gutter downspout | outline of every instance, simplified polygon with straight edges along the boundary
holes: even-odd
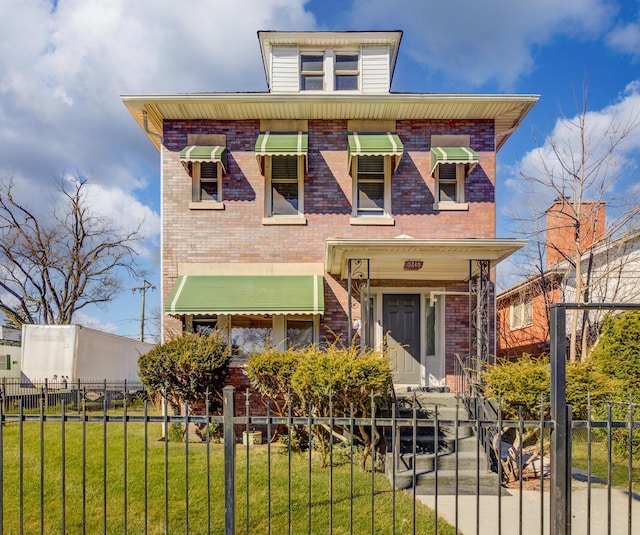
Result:
[[[151,131],[149,128],[148,118],[147,111],[143,109],[142,113],[143,117],[143,127],[146,134],[156,137],[160,142],[160,143],[162,147],[163,141],[163,136],[160,134],[156,132]]]

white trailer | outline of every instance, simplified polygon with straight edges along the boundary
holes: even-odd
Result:
[[[21,372],[29,381],[38,381],[42,380],[74,382],[79,381],[98,381],[139,383],[138,370],[138,357],[153,348],[153,344],[146,343],[76,325],[24,325],[22,333]]]

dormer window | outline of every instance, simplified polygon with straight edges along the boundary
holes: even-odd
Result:
[[[358,54],[336,54],[334,71],[335,75],[335,90],[339,91],[348,90],[359,90],[359,58]]]
[[[324,54],[315,53],[313,54],[302,54],[300,57],[300,91],[322,91],[324,88]]]

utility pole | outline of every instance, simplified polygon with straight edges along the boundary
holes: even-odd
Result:
[[[145,294],[148,289],[155,289],[155,286],[153,285],[144,278],[142,286],[132,288],[132,291],[140,291],[142,296],[141,303],[141,310],[140,333],[140,340],[144,343],[144,335],[145,313]]]

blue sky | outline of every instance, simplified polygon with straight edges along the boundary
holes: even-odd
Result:
[[[558,121],[575,115],[588,85],[588,108],[596,116],[610,117],[613,111],[637,110],[640,87],[640,0],[555,0],[478,2],[473,0],[192,0],[181,2],[166,0],[3,0],[0,4],[0,179],[13,177],[23,198],[34,206],[53,205],[54,176],[78,173],[92,177],[97,209],[126,226],[142,222],[146,242],[139,255],[148,281],[159,282],[159,155],[122,105],[119,95],[211,91],[266,91],[256,31],[261,30],[400,30],[404,32],[392,87],[395,92],[491,93],[540,94],[540,101],[498,154],[498,237],[512,237],[513,223],[505,214],[517,202],[516,171],[548,136],[559,135]],[[76,320],[98,328],[135,337],[139,334],[140,295],[127,289],[140,285],[143,279],[126,281],[124,294],[107,308],[87,311]],[[158,290],[147,293],[147,316],[159,315],[160,301]],[[631,138],[629,154],[640,148],[640,136]]]

